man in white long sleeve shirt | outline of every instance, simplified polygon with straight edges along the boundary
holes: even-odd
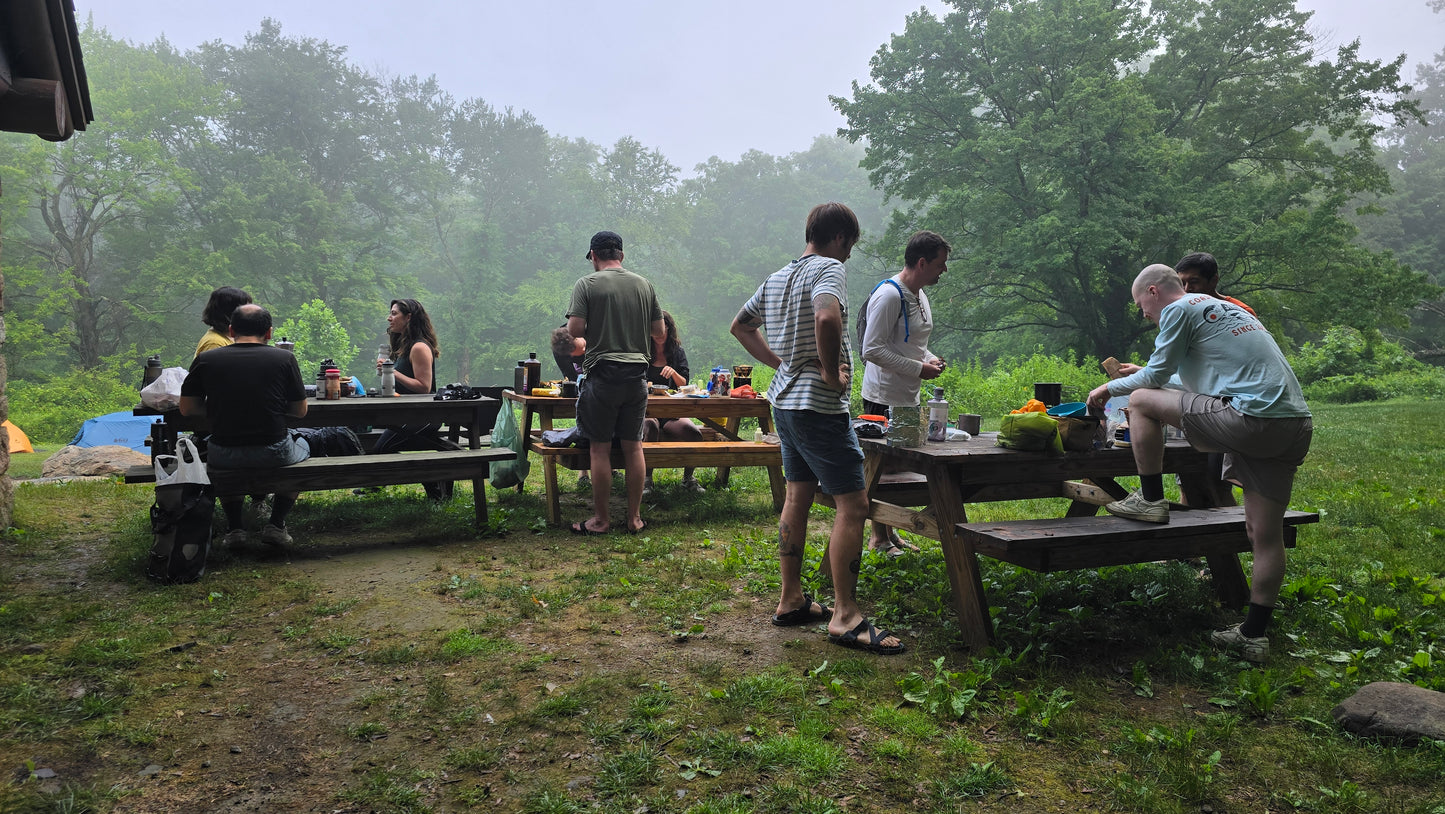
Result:
[[[1113,515],[1167,524],[1170,513],[1162,492],[1163,424],[1183,428],[1191,445],[1201,451],[1225,453],[1224,477],[1243,486],[1246,526],[1254,555],[1248,616],[1241,625],[1212,634],[1212,642],[1257,663],[1266,660],[1270,648],[1265,633],[1284,577],[1285,565],[1283,522],[1296,471],[1308,452],[1313,425],[1297,379],[1275,342],[1259,320],[1235,304],[1203,294],[1187,294],[1173,268],[1156,264],[1143,269],[1132,285],[1132,296],[1147,318],[1160,327],[1148,365],[1092,390],[1087,400],[1091,407],[1101,407],[1110,396],[1129,395],[1131,441],[1142,489],[1104,507]],[[1185,390],[1162,388],[1176,372]]]
[[[905,268],[895,276],[878,284],[865,304],[860,341],[865,365],[862,390],[865,412],[893,417],[892,408],[918,409],[922,380],[938,378],[946,366],[945,361],[930,352],[927,346],[933,325],[932,310],[924,288],[936,284],[946,269],[951,246],[939,234],[924,230],[911,235],[905,250]],[[916,547],[904,542],[892,528],[874,521],[869,547],[897,557],[906,547],[914,551]]]

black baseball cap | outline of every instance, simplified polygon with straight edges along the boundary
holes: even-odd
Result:
[[[596,233],[591,237],[589,252],[584,257],[584,259],[590,259],[592,251],[608,250],[608,249],[621,251],[623,247],[622,238],[617,233],[604,230]]]

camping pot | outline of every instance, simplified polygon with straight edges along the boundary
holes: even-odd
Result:
[[[565,398],[574,398],[578,397],[578,389],[577,382],[569,380],[564,380],[560,385],[560,397]]]
[[[1060,404],[1062,400],[1062,383],[1034,383],[1034,398],[1043,403],[1046,407],[1050,407]]]

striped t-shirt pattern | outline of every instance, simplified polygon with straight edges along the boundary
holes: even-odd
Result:
[[[815,255],[809,255],[794,261],[768,277],[742,310],[761,323],[771,348],[782,360],[766,396],[777,409],[806,410],[827,414],[848,414],[850,407],[849,392],[832,389],[823,383],[815,332],[814,298],[829,294],[837,299],[842,309],[842,325],[847,326],[846,269],[840,261]],[[841,338],[841,362],[851,364],[851,349],[847,330],[843,330]]]

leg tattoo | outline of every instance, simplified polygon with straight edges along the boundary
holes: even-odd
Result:
[[[801,560],[804,555],[804,546],[790,542],[791,530],[787,523],[784,521],[780,523],[779,541],[778,548],[780,558],[796,558]]]

